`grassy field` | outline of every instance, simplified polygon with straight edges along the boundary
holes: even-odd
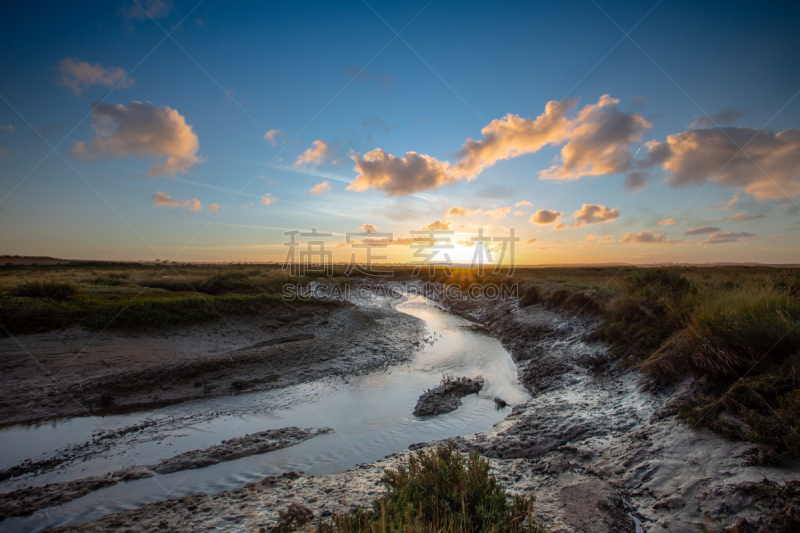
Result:
[[[105,263],[83,265],[17,266],[0,269],[0,336],[37,333],[79,325],[94,329],[112,328],[137,329],[190,324],[231,316],[255,314],[285,305],[303,305],[302,301],[286,302],[280,299],[282,286],[290,277],[278,266],[257,268],[237,265],[215,267],[184,265],[118,264]],[[312,277],[292,279],[293,283],[307,284]]]

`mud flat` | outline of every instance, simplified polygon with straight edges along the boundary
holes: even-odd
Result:
[[[269,313],[255,317],[230,319],[194,327],[167,329],[134,334],[104,331],[99,334],[78,328],[42,334],[0,339],[0,388],[5,392],[0,399],[0,424],[27,422],[50,418],[116,413],[144,409],[193,399],[277,388],[329,376],[363,373],[409,358],[419,344],[423,329],[422,321],[394,310],[390,306],[362,308],[347,302],[320,301],[298,304],[281,304]]]
[[[183,470],[201,468],[222,462],[274,451],[298,444],[316,436],[331,432],[333,428],[323,428],[318,430],[290,427],[274,430],[269,430],[224,441],[220,444],[197,450],[182,453],[153,465],[131,467],[103,476],[92,476],[78,480],[49,484],[42,487],[31,487],[0,494],[0,521],[10,517],[25,516],[44,508],[62,504],[84,496],[89,493],[122,482],[132,481],[159,474],[167,474]]]

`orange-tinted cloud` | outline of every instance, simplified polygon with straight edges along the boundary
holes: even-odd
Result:
[[[450,172],[451,165],[446,162],[442,163],[430,156],[408,151],[404,157],[396,157],[379,148],[366,153],[363,157],[358,153],[350,156],[356,164],[354,168],[358,174],[357,178],[347,186],[348,190],[363,191],[373,188],[384,192],[389,196],[404,195],[439,187],[461,179]]]
[[[326,158],[330,156],[332,152],[328,143],[323,140],[316,140],[312,143],[312,147],[307,150],[297,158],[296,165],[301,166],[322,164]]]
[[[559,218],[563,215],[563,212],[550,210],[538,210],[530,217],[529,222],[540,225],[548,225],[557,222]]]
[[[220,207],[218,204],[212,204],[207,207],[208,211],[212,213],[219,211]]]
[[[619,208],[610,209],[602,205],[590,204],[583,204],[581,209],[572,214],[576,221],[569,227],[578,228],[593,224],[612,221],[620,217]]]
[[[327,180],[317,184],[311,189],[308,192],[309,195],[317,195],[321,194],[326,193],[332,190],[331,184]]]
[[[108,87],[126,88],[135,84],[134,78],[127,77],[127,73],[124,69],[117,67],[103,67],[97,63],[91,64],[78,58],[66,58],[59,61],[58,71],[60,75],[58,84],[71,90],[76,96],[80,96],[83,92],[97,85]]]
[[[482,210],[473,210],[469,209],[458,206],[453,206],[445,213],[445,217],[450,216],[469,216],[473,214],[476,214]]]
[[[668,136],[666,142],[652,142],[647,144],[650,151],[663,154],[654,160],[670,173],[666,182],[675,187],[682,188],[691,185],[702,185],[711,180],[718,185],[742,190],[760,200],[800,196],[800,130],[792,129],[777,133],[744,127],[726,127],[720,128],[692,130]],[[744,146],[746,154],[739,150]]]
[[[638,233],[626,233],[619,242],[624,243],[633,243],[656,244],[678,244],[683,243],[686,241],[675,240],[666,238],[665,234],[656,233],[649,231],[642,231]]]
[[[753,215],[745,215],[742,213],[738,213],[732,216],[724,217],[724,220],[739,221],[745,221],[754,220],[767,217],[763,214]]]
[[[369,233],[373,233],[378,231],[378,229],[375,225],[367,223],[358,228],[360,230]]]
[[[705,226],[687,230],[684,233],[684,235],[689,236],[695,235],[716,233],[721,231],[720,228],[707,226]]]
[[[264,134],[264,139],[270,142],[274,147],[283,139],[284,135],[282,131],[277,129],[273,129]]]
[[[520,201],[515,204],[516,207],[523,206],[530,206],[534,205],[530,202],[526,201]]]
[[[269,193],[266,193],[266,194],[262,196],[260,203],[262,205],[268,206],[274,203],[278,200],[278,198]]]
[[[203,160],[198,154],[199,144],[197,136],[186,122],[184,117],[170,107],[159,107],[149,102],[132,101],[127,107],[120,104],[93,103],[93,116],[96,121],[93,127],[97,136],[87,142],[76,141],[70,153],[81,159],[89,160],[104,156],[120,159],[131,156],[165,158],[164,163],[151,165],[144,177],[154,177],[160,175],[174,176],[178,172],[185,173]]]
[[[537,239],[535,238],[529,238],[524,241],[524,244],[531,244],[537,241]]]
[[[203,209],[200,201],[196,199],[186,200],[176,200],[163,191],[158,191],[151,196],[151,199],[155,207],[187,207],[192,212],[197,212]]]
[[[514,211],[513,214],[515,216],[520,216],[526,214],[525,211],[521,211],[517,210],[519,211]]]
[[[676,224],[676,220],[673,218],[667,218],[669,219],[665,219],[658,222],[658,225],[672,225]]]
[[[493,218],[505,218],[506,214],[510,211],[511,207],[504,207],[493,210],[484,212],[484,214]]]
[[[499,161],[538,151],[546,145],[563,146],[557,163],[539,174],[540,179],[561,180],[575,180],[582,176],[624,172],[630,169],[632,156],[626,145],[642,140],[640,135],[651,126],[641,115],[622,112],[616,107],[619,101],[605,94],[594,104],[586,105],[571,117],[567,114],[577,106],[577,100],[550,101],[545,107],[545,112],[534,120],[510,114],[494,120],[482,129],[483,140],[467,139],[457,156],[459,160],[454,164],[414,152],[408,152],[402,157],[396,157],[378,148],[364,155],[352,154],[358,176],[348,189],[362,191],[372,188],[382,191],[391,196],[414,193],[463,180],[473,180],[482,171]]]
[[[445,220],[447,219],[441,219],[443,220],[435,221],[422,227],[423,230],[431,230],[429,229],[438,230],[450,230],[452,227],[452,222]]]
[[[756,238],[757,235],[745,232],[715,232],[710,235],[709,238],[698,243],[700,245],[725,244],[725,243],[738,242],[742,238]]]

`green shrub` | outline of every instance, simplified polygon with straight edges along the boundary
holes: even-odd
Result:
[[[459,453],[455,443],[449,442],[429,451],[419,451],[411,455],[407,465],[401,465],[396,469],[386,469],[383,482],[387,489],[386,495],[375,500],[372,509],[359,509],[348,514],[335,516],[331,521],[319,523],[318,532],[392,532],[397,531],[444,532],[537,532],[542,530],[534,521],[532,515],[533,498],[514,497],[509,504],[505,491],[489,472],[489,463],[475,451],[466,456]]]
[[[37,281],[32,281],[12,288],[8,291],[12,296],[32,298],[47,299],[58,301],[67,301],[75,299],[78,293],[78,288],[74,285],[70,283],[59,283],[53,282],[45,283]]]

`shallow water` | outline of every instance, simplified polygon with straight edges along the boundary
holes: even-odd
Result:
[[[139,507],[148,503],[195,493],[215,493],[290,471],[302,471],[315,475],[336,473],[408,448],[410,444],[483,431],[504,418],[512,406],[530,398],[517,380],[514,362],[500,343],[475,324],[445,311],[424,297],[414,295],[396,308],[427,322],[428,338],[412,361],[383,371],[344,379],[333,378],[278,390],[187,402],[147,412],[96,418],[77,418],[27,427],[12,427],[0,432],[0,470],[18,464],[23,460],[51,456],[55,450],[89,441],[98,431],[119,429],[146,421],[155,421],[152,431],[133,433],[131,437],[113,440],[108,450],[59,471],[0,484],[0,493],[28,486],[105,474],[127,466],[152,464],[181,452],[203,448],[237,436],[286,426],[333,427],[336,431],[285,449],[202,468],[147,478],[102,489],[61,506],[42,510],[29,517],[0,521],[0,531],[39,531],[52,527],[97,518],[106,514]],[[421,420],[411,414],[421,392],[438,384],[443,374],[486,378],[485,386],[479,394],[467,396],[457,411]],[[387,305],[387,299],[376,296],[356,302],[363,306]],[[492,398],[502,397],[510,406],[497,411]]]

